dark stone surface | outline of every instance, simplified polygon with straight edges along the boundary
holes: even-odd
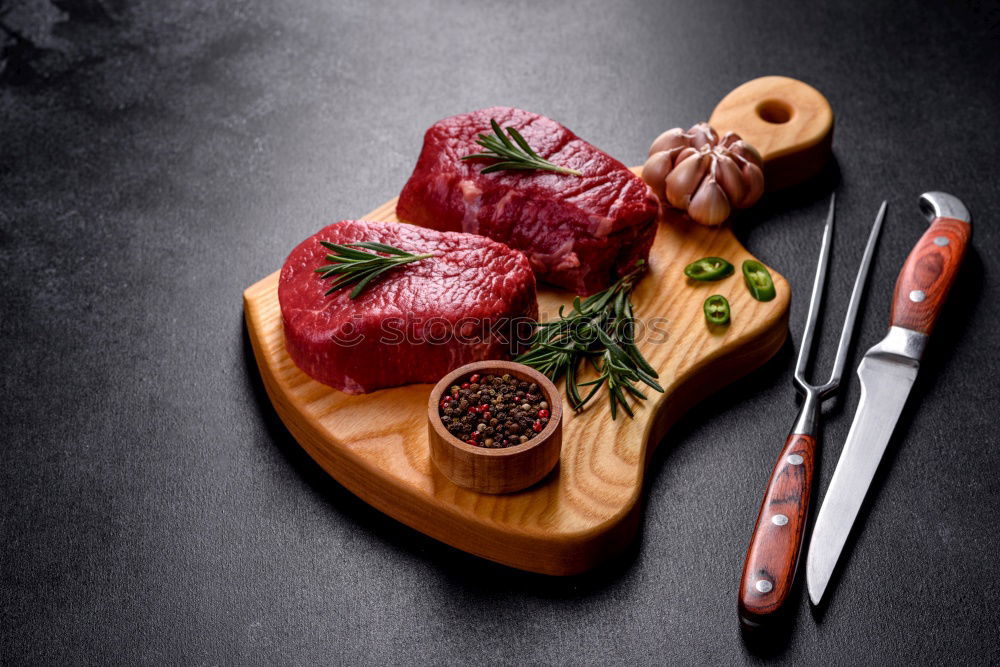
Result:
[[[201,1],[0,1],[0,430],[0,662],[65,663],[145,660],[198,663],[730,663],[767,658],[840,664],[997,661],[999,455],[994,427],[1000,398],[997,258],[1000,14],[986,1],[851,3],[547,3]],[[673,431],[652,464],[641,539],[627,558],[588,576],[556,580],[513,571],[452,550],[386,518],[331,481],[290,439],[266,399],[243,332],[240,290],[276,268],[293,244],[332,220],[360,215],[397,193],[413,165],[425,127],[445,115],[498,103],[547,113],[627,163],[641,162],[649,141],[663,129],[704,119],[722,95],[745,80],[771,72],[800,77],[826,93],[838,116],[835,147],[839,169],[813,188],[770,198],[741,221],[738,233],[752,251],[787,276],[795,288],[791,332],[798,338],[829,185],[838,182],[839,220],[820,368],[826,370],[866,230],[882,197],[891,207],[856,348],[861,351],[881,337],[896,272],[925,225],[915,206],[918,193],[936,188],[960,195],[977,218],[972,251],[878,480],[826,613],[813,614],[800,593],[789,631],[761,647],[741,641],[734,608],[739,571],[764,482],[794,414],[791,346],[758,372],[702,405]],[[860,393],[853,375],[841,400],[827,408],[819,489],[826,488]]]

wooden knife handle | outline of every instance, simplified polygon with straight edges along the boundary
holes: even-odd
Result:
[[[750,626],[763,625],[781,610],[793,585],[810,504],[816,442],[812,435],[790,434],[770,477],[747,553],[740,586],[739,609],[741,621]]]
[[[951,218],[936,218],[910,253],[900,273],[896,284],[889,326],[899,326],[926,334],[930,333],[956,275],[971,236],[971,226],[968,222]]]

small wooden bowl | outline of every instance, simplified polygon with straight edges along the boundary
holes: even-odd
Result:
[[[428,433],[432,461],[444,475],[457,485],[482,493],[497,494],[513,492],[529,487],[545,477],[554,467],[560,456],[562,433],[562,398],[555,386],[546,376],[523,364],[496,360],[471,363],[458,368],[441,379],[432,390],[428,403]],[[439,416],[439,402],[446,391],[461,378],[474,373],[499,375],[508,374],[525,381],[538,384],[545,396],[550,408],[549,422],[543,430],[528,442],[505,448],[488,448],[471,445],[457,438],[447,431]]]

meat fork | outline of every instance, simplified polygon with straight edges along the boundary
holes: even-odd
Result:
[[[830,379],[823,385],[810,384],[804,376],[811,354],[828,266],[835,213],[835,196],[832,196],[822,240],[804,332],[795,368],[793,384],[803,399],[799,413],[771,474],[747,553],[739,590],[739,615],[744,626],[751,628],[764,624],[781,611],[794,582],[808,515],[822,402],[836,393],[840,383],[874,251],[885,215],[887,204],[883,201],[871,230],[854,285],[840,338]]]

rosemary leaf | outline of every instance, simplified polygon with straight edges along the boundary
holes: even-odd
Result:
[[[609,288],[584,299],[575,298],[569,311],[561,306],[558,319],[538,324],[535,330],[531,348],[515,360],[535,368],[555,381],[565,376],[567,400],[573,409],[579,411],[603,388],[607,390],[612,418],[616,418],[620,407],[630,417],[634,416],[628,396],[644,401],[647,397],[635,384],[642,383],[662,394],[663,390],[657,381],[657,374],[640,352],[634,341],[633,309],[629,296],[644,267],[640,265]],[[596,378],[585,382],[578,381],[578,370],[582,362],[588,363],[596,374]],[[581,387],[589,388],[585,395],[581,395]]]
[[[371,282],[392,269],[414,262],[434,256],[430,253],[415,255],[390,245],[373,242],[362,242],[347,244],[337,244],[325,241],[319,242],[333,253],[325,255],[325,260],[332,263],[316,268],[315,273],[320,273],[323,279],[336,276],[326,295],[351,285],[356,285],[349,295],[351,299],[356,298]],[[374,252],[365,252],[363,248]],[[388,257],[377,253],[385,253]]]
[[[494,118],[490,120],[494,135],[479,134],[476,142],[487,151],[464,156],[461,160],[482,159],[494,159],[500,161],[483,168],[480,173],[485,174],[503,170],[545,170],[563,174],[582,176],[580,171],[557,165],[539,156],[516,129],[512,127],[506,128],[509,139]]]

